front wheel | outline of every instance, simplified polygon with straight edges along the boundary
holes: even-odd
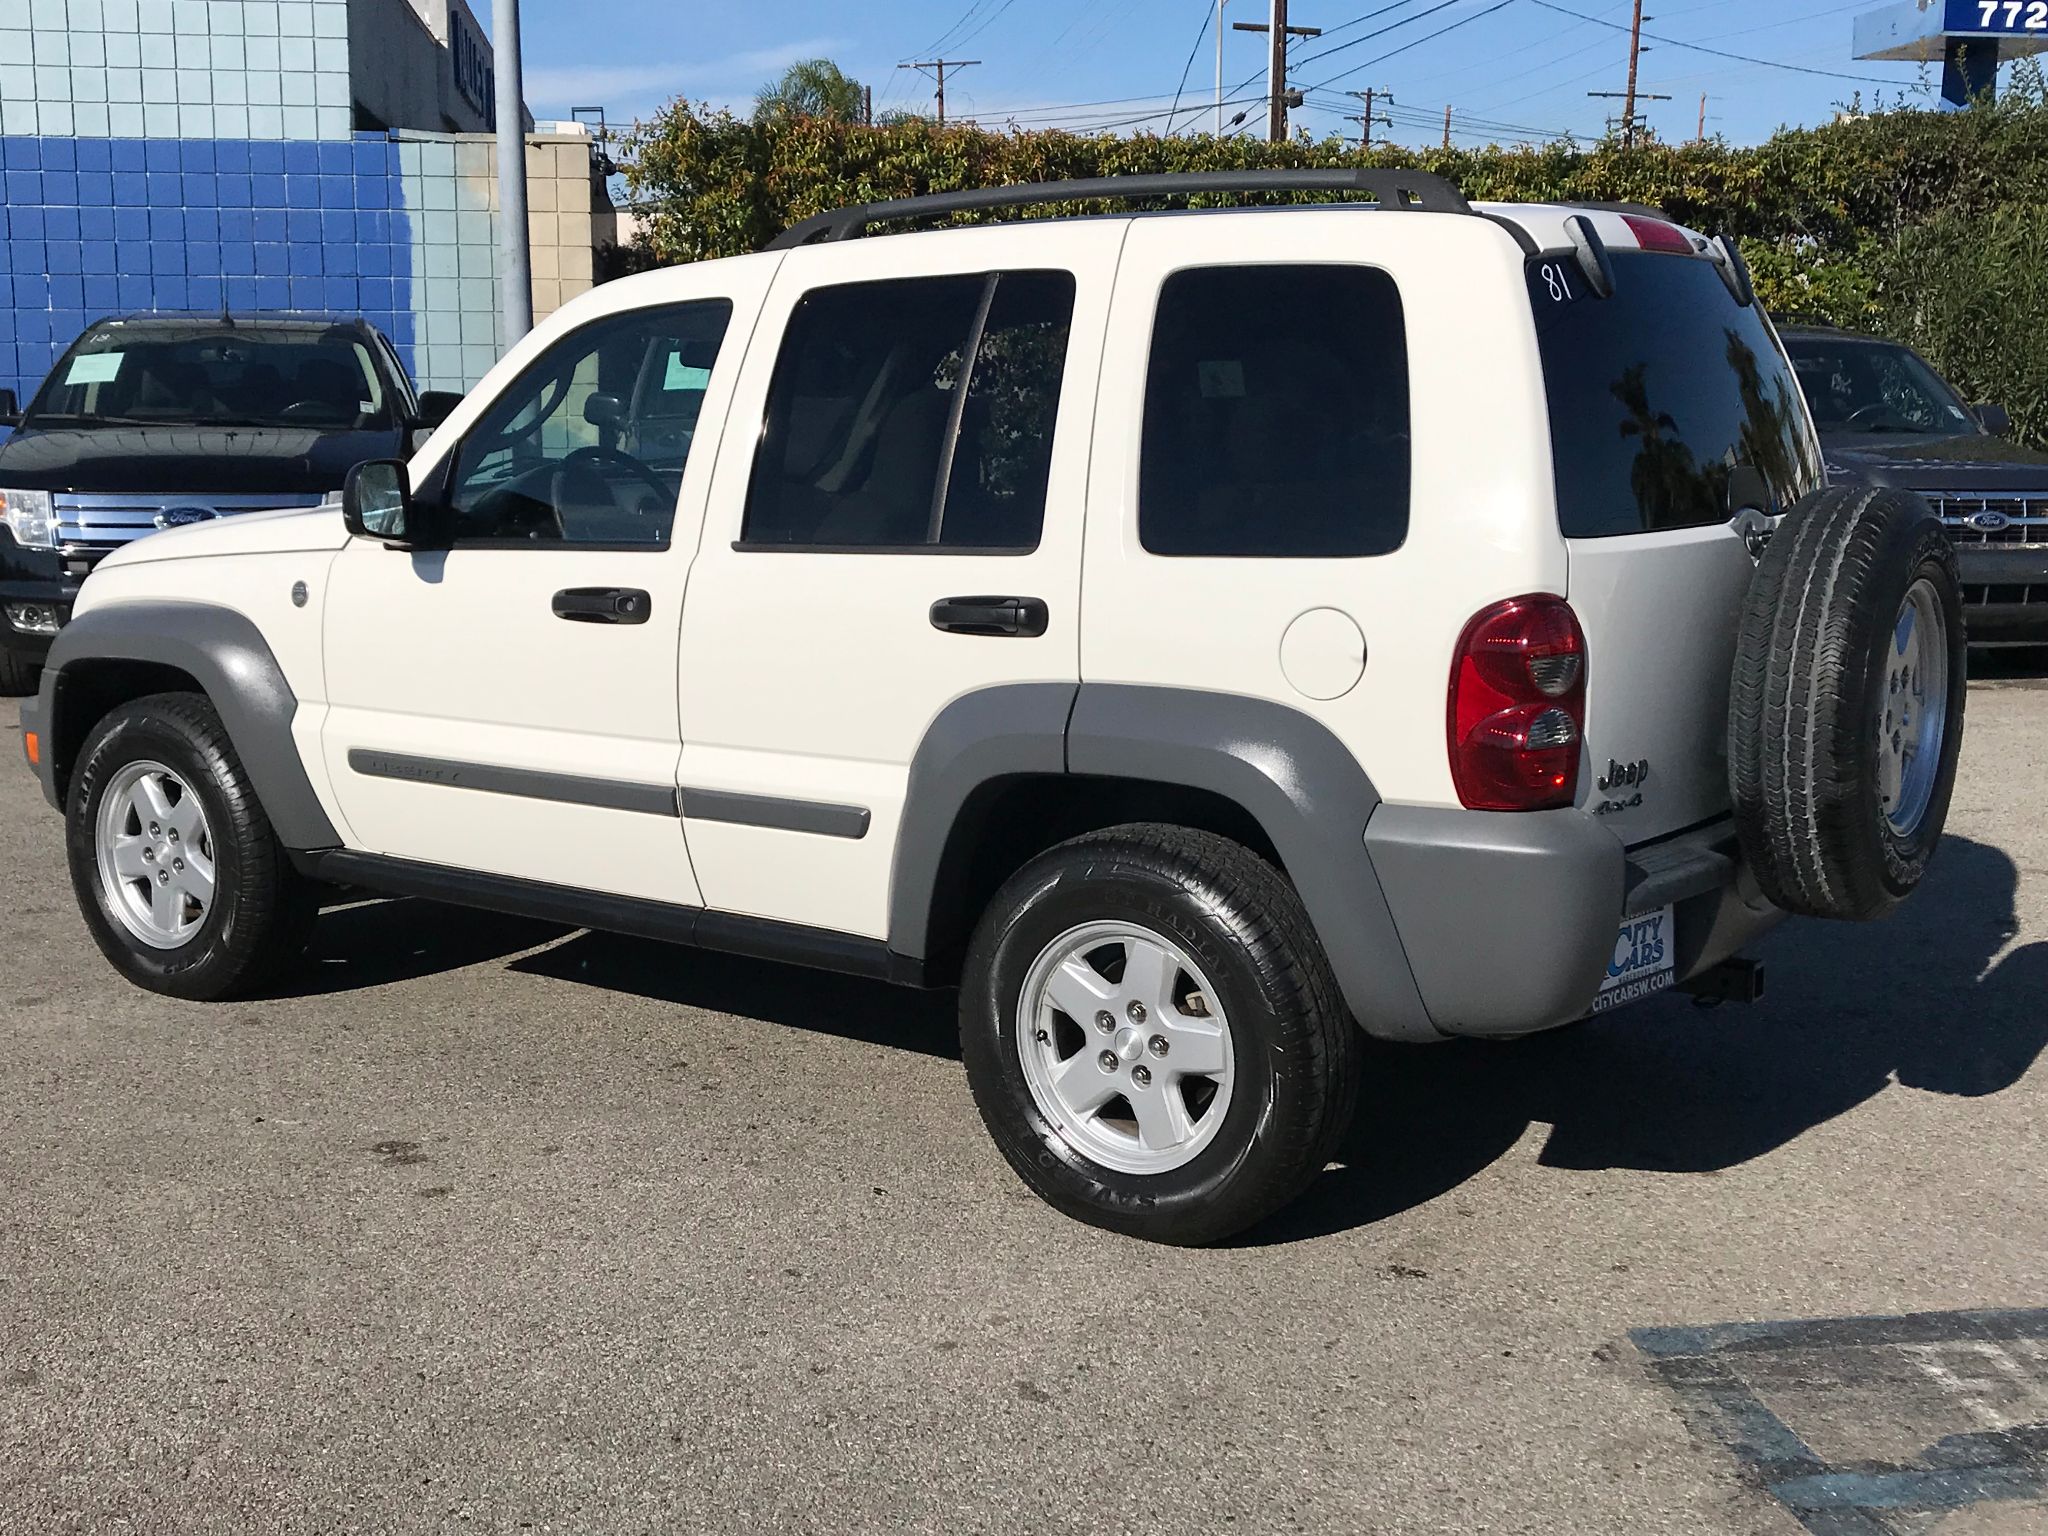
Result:
[[[67,805],[67,854],[75,893],[91,934],[110,962],[134,983],[174,997],[208,1001],[254,990],[296,959],[306,943],[316,905],[312,888],[292,869],[213,706],[200,694],[164,694],[141,698],[115,709],[92,730],[81,750]]]
[[[989,905],[970,948],[960,997],[963,1055],[975,1100],[999,1148],[1026,1183],[1056,1208],[1093,1224],[1162,1243],[1199,1244],[1227,1238],[1289,1203],[1329,1160],[1349,1123],[1357,1087],[1359,1041],[1299,899],[1281,874],[1250,851],[1219,836],[1176,827],[1137,825],[1086,836],[1046,852],[1012,877]]]

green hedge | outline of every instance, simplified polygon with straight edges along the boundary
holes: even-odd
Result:
[[[1815,129],[1783,130],[1761,145],[1557,144],[1538,149],[1357,150],[1332,141],[1092,136],[947,128],[919,119],[868,128],[807,119],[757,124],[678,101],[636,133],[626,153],[626,186],[645,217],[642,259],[670,263],[752,251],[797,220],[836,206],[959,188],[1113,174],[1273,166],[1418,165],[1447,177],[1472,198],[1639,201],[1660,206],[1690,226],[1740,235],[1767,302],[1778,312],[1815,316],[1911,341],[1973,398],[2005,402],[2023,439],[2048,447],[2048,103],[2038,73],[2024,69],[2003,101],[1958,113],[1886,112],[1852,117]]]

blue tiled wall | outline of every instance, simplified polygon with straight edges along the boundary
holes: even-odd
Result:
[[[409,368],[414,366],[413,230],[404,203],[398,144],[379,134],[358,134],[351,140],[0,138],[0,386],[12,385],[25,403],[57,358],[85,326],[104,315],[150,310],[313,310],[363,315],[390,336]]]

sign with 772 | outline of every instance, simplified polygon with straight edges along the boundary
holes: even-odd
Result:
[[[2048,0],[1945,0],[1944,33],[2001,36],[2048,34]]]

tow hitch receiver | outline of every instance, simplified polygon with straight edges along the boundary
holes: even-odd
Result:
[[[1763,999],[1765,988],[1764,962],[1748,957],[1734,956],[1717,963],[1681,983],[1680,989],[1690,994],[1699,1006],[1712,1006],[1726,1002],[1753,1003]]]

